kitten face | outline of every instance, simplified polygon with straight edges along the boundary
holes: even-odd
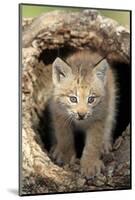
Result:
[[[56,100],[60,106],[62,112],[64,111],[69,115],[76,120],[84,120],[93,116],[95,110],[99,108],[98,107],[102,101],[104,92],[103,87],[102,90],[98,89],[101,91],[103,91],[101,95],[97,89],[97,88],[86,86],[82,85],[84,86],[78,85],[76,83],[76,86],[72,88],[70,86],[71,84],[75,85],[75,82],[72,82],[72,83],[67,86],[69,87],[62,88],[64,87],[60,87],[57,92],[56,96]],[[100,87],[101,89],[101,86]]]
[[[58,105],[62,113],[63,112],[64,112],[73,119],[76,120],[86,120],[86,119],[94,117],[95,113],[99,111],[105,95],[105,66],[91,69],[87,68],[83,68],[82,72],[74,73],[72,70],[67,64],[58,58],[58,61],[57,58],[53,65],[53,72],[54,94],[54,98]]]
[[[85,92],[81,93],[81,91],[79,87],[77,90],[78,95],[77,96],[73,94],[73,93],[66,97],[67,99],[66,98],[66,103],[68,106],[67,110],[68,114],[72,116],[74,119],[79,120],[84,120],[92,116],[93,114],[93,110],[95,106],[99,103],[101,98],[95,94],[93,92],[93,94],[85,91]],[[86,92],[86,94],[84,93]]]

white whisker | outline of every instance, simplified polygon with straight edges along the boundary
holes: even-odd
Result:
[[[68,117],[67,115],[67,119],[66,117],[63,125],[65,126],[68,125],[68,122],[70,118],[70,114]]]

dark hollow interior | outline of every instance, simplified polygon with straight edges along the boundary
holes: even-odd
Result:
[[[111,65],[114,69],[116,72],[117,81],[118,89],[118,97],[117,110],[116,121],[116,125],[113,131],[113,141],[115,141],[117,137],[119,137],[126,128],[130,122],[131,120],[131,68],[130,64],[126,64],[121,62],[116,62]],[[46,107],[43,111],[37,128],[43,142],[45,148],[49,151],[51,147],[52,143],[52,135],[54,131],[52,126],[51,125],[51,116],[48,107]],[[55,59],[58,56],[64,59],[71,53],[75,52],[77,50],[69,47],[64,47],[64,48],[52,50],[44,50],[41,54],[39,60],[43,61],[45,65],[52,63]],[[75,144],[77,155],[77,157],[80,157],[85,143],[85,134],[84,134],[80,131],[76,131],[74,134],[75,140]]]

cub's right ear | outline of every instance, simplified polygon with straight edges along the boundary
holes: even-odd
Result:
[[[105,82],[106,78],[106,74],[109,67],[109,65],[107,61],[105,60],[107,59],[103,59],[102,61],[101,59],[101,63],[100,61],[96,66],[93,71],[96,75],[101,81]]]
[[[66,64],[63,60],[58,57],[57,57],[53,63],[52,66],[52,77],[54,85],[61,83],[68,78],[69,78],[70,75],[71,77],[72,72],[71,68],[67,65],[69,64]]]

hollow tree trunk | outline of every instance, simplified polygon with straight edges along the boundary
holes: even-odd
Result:
[[[130,124],[127,128],[114,144],[112,153],[104,158],[106,165],[106,175],[102,175],[92,180],[87,181],[79,174],[79,165],[77,162],[72,166],[66,166],[62,168],[54,164],[49,157],[37,129],[35,128],[39,122],[46,104],[52,84],[47,78],[42,79],[42,76],[46,77],[45,75],[50,63],[46,64],[42,62],[41,56],[43,52],[45,57],[47,50],[57,50],[65,47],[71,49],[91,49],[98,50],[104,57],[105,55],[110,63],[117,62],[130,63],[130,34],[129,30],[119,25],[116,21],[103,17],[95,10],[85,10],[81,12],[69,13],[60,11],[56,11],[44,14],[34,19],[27,20],[23,18],[22,31],[22,82],[22,138],[20,143],[22,148],[22,164],[21,193],[22,194],[61,192],[80,191],[126,188],[130,188]]]

